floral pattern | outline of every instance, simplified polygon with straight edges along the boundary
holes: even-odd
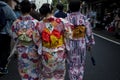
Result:
[[[70,13],[66,18],[67,20],[75,25],[82,25],[79,27],[83,26],[85,27],[85,31],[82,32],[85,32],[84,37],[80,37],[80,35],[78,36],[75,35],[75,39],[73,35],[72,38],[67,40],[66,43],[69,48],[68,49],[67,59],[68,69],[69,76],[70,80],[83,80],[84,72],[84,68],[86,56],[86,48],[87,46],[91,46],[91,45],[95,44],[94,38],[92,32],[90,25],[91,24],[87,21],[86,17],[79,12],[72,12],[74,13]],[[76,26],[73,26],[72,29],[73,31],[71,32],[74,32],[74,27]],[[76,33],[74,34],[78,34],[79,32],[80,31],[75,31]]]
[[[42,57],[41,62],[42,60],[42,66],[43,66],[41,70],[41,76],[40,80],[64,80],[66,71],[65,66],[66,55],[65,50],[66,46],[65,48],[65,43],[64,39],[67,37],[64,37],[64,33],[66,32],[68,28],[66,28],[71,26],[71,24],[69,22],[60,18],[56,18],[52,16],[51,17],[44,19],[40,22],[40,27],[38,27],[38,30],[42,37],[41,38],[42,42],[41,43],[42,46],[39,46],[39,50]],[[41,52],[40,50],[41,48]],[[42,55],[41,53],[42,51]]]
[[[39,22],[31,17],[32,16],[28,15],[26,16],[22,16],[17,20],[13,23],[12,27],[11,31],[12,29],[12,36],[14,40],[18,39],[18,43],[16,47],[18,52],[18,67],[19,73],[21,77],[21,80],[39,80],[40,72],[40,62],[39,58],[40,58],[37,52],[36,44],[37,46],[39,42],[39,34],[38,34],[36,29],[34,28],[39,26]]]

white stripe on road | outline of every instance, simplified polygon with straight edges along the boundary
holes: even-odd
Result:
[[[118,45],[120,45],[120,43],[116,41],[110,39],[102,36],[95,33],[93,33],[94,35],[104,39],[108,41],[112,42]]]

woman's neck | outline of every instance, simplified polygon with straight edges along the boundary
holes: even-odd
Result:
[[[26,16],[30,14],[28,13],[25,13],[21,15]]]
[[[48,18],[54,15],[52,14],[46,14],[48,15],[44,18]]]

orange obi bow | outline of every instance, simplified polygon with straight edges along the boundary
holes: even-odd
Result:
[[[59,31],[54,29],[51,34],[47,28],[45,28],[42,33],[43,46],[49,48],[54,48],[62,45],[63,43],[63,37]]]
[[[80,26],[76,26],[72,31],[73,31],[73,36],[72,34],[73,38],[81,38],[85,36],[85,32],[86,30],[85,26],[84,26],[78,25]]]

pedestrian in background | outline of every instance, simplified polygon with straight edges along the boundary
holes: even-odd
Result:
[[[7,64],[8,63],[7,58],[8,58],[10,54],[11,44],[10,45],[11,41],[11,37],[9,36],[9,32],[11,31],[9,31],[14,20],[16,20],[17,17],[16,16],[14,12],[10,6],[6,3],[4,2],[6,1],[2,0],[0,2],[0,13],[3,13],[1,14],[0,15],[0,22],[1,20],[3,25],[3,23],[6,24],[1,26],[1,21],[0,23],[0,74],[7,74],[8,73]],[[1,29],[2,26],[4,28]]]
[[[38,41],[39,43],[39,37],[36,37],[40,35],[36,32],[35,27],[38,26],[39,26],[39,21],[35,19],[31,16],[30,15],[31,7],[31,3],[28,1],[22,1],[20,4],[22,14],[13,24],[11,29],[12,31],[11,35],[13,39],[13,41],[14,39],[16,43],[17,42],[16,48],[18,53],[17,56],[18,54],[18,70],[21,77],[21,80],[39,80],[40,73],[39,69],[40,67],[40,63],[39,56],[37,52],[37,46],[36,48]]]
[[[64,5],[61,3],[59,3],[56,5],[57,11],[55,11],[54,16],[58,18],[63,18],[67,17],[67,15],[64,11]]]
[[[65,68],[66,55],[65,57],[66,53],[65,39],[70,36],[66,34],[69,34],[70,28],[72,24],[65,20],[61,18],[57,18],[53,16],[53,8],[50,4],[46,3],[44,3],[40,9],[40,15],[41,13],[44,17],[40,22],[40,26],[37,28],[40,35],[41,41],[41,45],[40,43],[38,51],[42,58],[41,59],[42,67],[41,72],[41,76],[40,80],[65,80],[66,66]]]
[[[82,14],[80,12],[80,4],[81,4],[79,0],[71,0],[69,4],[69,8],[71,12],[70,14],[69,12],[66,18],[69,22],[73,23],[74,25],[72,29],[72,39],[67,40],[67,43],[69,47],[69,50],[67,52],[67,59],[68,71],[70,80],[83,80],[84,72],[85,63],[86,55],[86,49],[89,48],[89,50],[94,43],[95,45],[95,43],[92,31],[90,26],[90,22],[87,21],[86,17]]]
[[[120,39],[120,11],[119,9],[114,18],[115,24],[115,37],[118,39]]]

